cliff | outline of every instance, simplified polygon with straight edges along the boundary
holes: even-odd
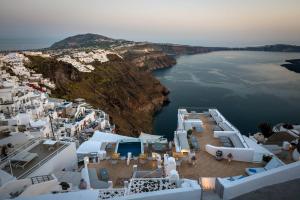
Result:
[[[36,56],[29,56],[31,62],[26,66],[33,69],[38,73],[41,73],[55,82],[57,89],[52,92],[55,97],[65,98],[71,100],[80,97],[85,98],[87,102],[94,106],[102,109],[110,115],[113,121],[117,126],[118,133],[133,136],[137,136],[142,131],[151,132],[152,128],[152,118],[155,112],[161,108],[167,101],[168,90],[163,86],[150,73],[143,71],[131,66],[131,64],[117,57],[110,57],[110,62],[105,63],[93,62],[95,69],[92,73],[84,73],[80,72],[71,65],[51,58],[43,58]]]

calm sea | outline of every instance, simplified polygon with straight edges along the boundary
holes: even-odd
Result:
[[[177,64],[174,67],[157,71],[153,73],[171,92],[169,96],[171,103],[167,106],[155,117],[154,128],[156,134],[164,135],[169,138],[173,138],[173,133],[177,126],[177,109],[180,107],[215,107],[219,109],[227,119],[241,131],[241,133],[246,135],[257,131],[257,125],[262,122],[267,122],[273,124],[283,122],[300,123],[300,74],[290,71],[280,66],[287,59],[300,58],[300,53],[284,53],[262,52],[234,51],[225,51],[179,57]]]
[[[19,50],[34,49],[45,48],[51,46],[55,41],[59,41],[58,40],[57,38],[31,38],[33,39],[28,38],[24,39],[25,38],[0,38],[0,51],[5,50]]]

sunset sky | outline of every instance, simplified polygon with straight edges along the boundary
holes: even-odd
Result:
[[[37,38],[52,41],[58,40],[71,35],[82,33],[96,33],[111,37],[140,41],[165,42],[212,46],[237,46],[271,44],[277,43],[300,44],[300,0],[294,0],[146,0],[76,0],[0,0],[0,39]]]

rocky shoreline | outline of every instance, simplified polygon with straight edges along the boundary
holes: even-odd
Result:
[[[300,59],[293,59],[289,60],[286,60],[287,64],[282,64],[281,66],[285,67],[286,68],[291,71],[295,72],[296,73],[300,73]]]

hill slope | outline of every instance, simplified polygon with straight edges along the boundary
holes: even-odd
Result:
[[[55,82],[57,88],[53,93],[54,96],[71,100],[80,97],[84,98],[92,105],[103,110],[109,114],[116,125],[119,133],[127,135],[136,136],[142,131],[149,132],[152,130],[152,118],[155,112],[162,107],[167,100],[167,89],[149,73],[141,71],[130,65],[117,57],[114,58],[110,57],[110,62],[104,63],[94,62],[95,70],[91,73],[84,73],[80,72],[71,65],[63,62],[59,62],[52,58],[43,58],[36,56],[29,56],[30,62],[27,67],[34,69],[37,73],[41,73]]]
[[[52,49],[60,49],[79,48],[88,48],[92,47],[97,48],[108,48],[112,45],[116,45],[125,44],[129,42],[129,41],[124,40],[120,40],[114,39],[104,36],[101,35],[88,33],[89,34],[82,34],[69,37],[55,43],[49,48]]]

